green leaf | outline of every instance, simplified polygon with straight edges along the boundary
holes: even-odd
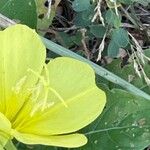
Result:
[[[80,45],[81,43],[82,37],[81,32],[78,32],[74,35],[70,35],[64,32],[57,32],[57,34],[56,38],[61,45],[67,48],[71,48],[69,47],[76,45],[74,44]]]
[[[49,18],[47,15],[48,11],[48,7],[47,7],[44,5],[45,1],[46,0],[35,0],[37,8],[37,15],[38,17],[37,28],[42,35],[45,34],[45,33],[50,25],[51,25],[52,21],[55,16],[55,14],[56,8],[58,3],[59,5],[60,0],[57,0],[57,4],[56,2],[55,4],[51,6],[51,10]]]
[[[1,13],[6,16],[20,23],[25,24],[31,27],[32,28],[36,28],[37,22],[37,17],[35,1],[33,0],[0,0],[0,13]]]
[[[74,44],[70,35],[64,32],[57,32],[57,34],[56,38],[59,43],[63,46],[67,48],[71,47],[73,44]]]
[[[107,24],[115,27],[115,28],[119,28],[121,25],[121,15],[117,16],[115,12],[111,9],[109,9],[106,13],[105,17],[106,21],[106,23],[109,23]]]
[[[106,68],[110,71],[116,74],[117,75],[122,77],[123,79],[128,80],[128,76],[131,75],[135,74],[134,73],[134,68],[129,64],[122,66],[122,62],[121,59],[114,59],[110,64],[106,65]]]
[[[72,4],[73,9],[77,12],[85,11],[85,10],[89,9],[90,5],[90,0],[74,0]]]
[[[107,69],[117,75],[121,77],[132,84],[140,89],[141,89],[150,94],[150,88],[145,81],[143,76],[140,78],[135,72],[134,66],[133,63],[129,62],[128,63],[128,64],[122,66],[122,62],[121,59],[115,59],[117,60],[113,60],[113,62],[112,62],[106,66]],[[148,77],[149,79],[150,77],[150,73],[149,75],[150,69],[150,65],[148,60],[145,60],[145,65],[144,63],[143,68],[145,72]],[[148,57],[150,57],[150,49],[146,49],[148,50],[144,50],[144,54]],[[111,84],[112,87],[110,88],[118,87],[117,85],[113,84]]]
[[[119,52],[119,48],[124,48],[128,45],[129,41],[129,39],[127,31],[122,28],[117,28],[119,29],[114,29],[111,37],[111,40],[108,47],[108,56],[112,57],[116,57]]]
[[[99,38],[103,38],[104,35],[106,31],[106,28],[104,26],[100,25],[90,25],[92,26],[88,26],[90,27],[90,31],[95,37]]]
[[[129,42],[129,39],[127,31],[122,28],[117,29],[113,30],[112,36],[112,40],[120,47],[125,48]]]
[[[79,27],[86,27],[92,24],[91,21],[93,17],[94,13],[94,9],[95,7],[94,6],[90,6],[89,9],[84,11],[80,12],[77,13],[74,20],[74,24]]]
[[[117,59],[115,60],[106,66],[107,69],[112,72],[121,77],[132,84],[141,89],[141,88],[146,85],[144,84],[142,79],[140,78],[139,77],[135,72],[134,67],[132,63],[129,63],[125,65],[122,67],[121,68],[121,63],[122,63],[121,59]],[[115,85],[114,85],[115,87],[117,86]]]
[[[71,36],[72,42],[77,45],[80,45],[82,40],[82,34],[79,30],[75,35]]]
[[[108,46],[107,52],[108,50],[108,56],[112,57],[116,57],[117,56],[119,52],[119,48],[121,48],[112,40],[111,40]]]
[[[83,130],[83,134],[84,133],[87,135],[89,140],[88,144],[83,147],[74,150],[100,150],[109,149],[114,150],[118,149],[129,150],[141,150],[148,146],[150,142],[150,118],[149,114],[150,112],[149,105],[150,107],[150,103],[149,101],[145,101],[143,98],[132,95],[127,92],[126,92],[122,90],[116,89],[112,91],[108,91],[107,96],[107,104],[105,109],[101,116],[92,124],[88,127]]]

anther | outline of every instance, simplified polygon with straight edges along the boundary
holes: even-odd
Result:
[[[19,80],[15,86],[16,87],[12,87],[12,90],[17,94],[19,94],[25,83],[27,78],[27,76],[25,76]]]

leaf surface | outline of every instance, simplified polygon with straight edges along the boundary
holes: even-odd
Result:
[[[36,28],[37,22],[37,17],[35,1],[33,0],[18,0],[20,1],[16,0],[0,0],[0,13],[1,13],[9,18],[14,20],[19,23],[25,24],[31,27],[32,28]]]

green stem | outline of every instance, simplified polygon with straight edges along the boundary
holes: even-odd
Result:
[[[44,43],[47,48],[48,49],[52,51],[57,54],[62,55],[60,56],[65,56],[74,58],[87,63],[94,69],[97,74],[106,79],[114,83],[119,85],[130,92],[136,95],[141,96],[146,99],[150,100],[150,95],[149,95],[141,90],[137,88],[123,79],[114,74],[110,72],[104,68],[90,61],[75,53],[55,43],[43,37],[41,37]]]

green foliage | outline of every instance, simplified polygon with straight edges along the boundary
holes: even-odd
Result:
[[[106,66],[106,68],[117,75],[121,77],[132,84],[146,92],[150,94],[150,88],[144,80],[143,75],[142,78],[138,78],[140,77],[135,73],[135,69],[133,67],[133,63],[129,62],[125,65],[122,68],[122,63],[123,63],[121,59],[116,59],[118,60],[112,60],[114,61],[110,63],[110,64]],[[149,71],[150,73],[150,66],[149,61],[145,61],[145,64],[143,68],[145,72],[148,76],[150,79]],[[144,54],[148,57],[150,57],[150,49],[148,49],[144,51]],[[113,84],[111,84],[111,88],[117,87],[119,87]]]
[[[128,34],[127,31],[121,28],[113,30],[112,37],[111,36],[111,41],[116,42],[116,44],[120,47],[125,48],[129,42]]]
[[[73,9],[77,12],[79,12],[89,9],[90,5],[90,0],[81,0],[83,1],[79,0],[74,0],[72,4]]]
[[[36,0],[37,12],[38,20],[37,25],[37,29],[41,30],[48,29],[48,28],[51,23],[53,18],[52,15],[48,18],[47,13],[48,9],[49,8],[45,7],[44,2],[45,4],[45,0]],[[54,13],[54,11],[51,11],[51,13]]]
[[[0,13],[1,13],[6,16],[12,19],[18,23],[26,24],[27,25],[32,28],[38,29],[41,34],[43,34],[46,32],[43,30],[47,30],[49,26],[52,22],[53,19],[55,15],[56,8],[59,3],[59,0],[57,0],[57,1],[56,5],[52,5],[52,7],[51,12],[49,17],[47,16],[48,8],[44,5],[45,1],[46,0],[18,0],[11,0],[5,1],[7,0],[1,0],[0,3]]]
[[[113,26],[111,27],[119,28],[121,25],[121,15],[117,16],[115,12],[111,9],[109,9],[106,13],[105,17],[106,21],[107,24]]]
[[[73,34],[72,36],[67,34],[63,32],[57,32],[57,37],[56,38],[59,43],[63,46],[67,48],[74,46],[74,44],[79,45],[81,44],[82,37],[81,32],[77,32],[74,36]]]
[[[149,108],[150,102],[147,102],[143,99],[130,94],[127,92],[121,90],[115,89],[116,90],[108,91],[107,96],[107,104],[105,109],[101,117],[100,117],[92,124],[89,127],[85,128],[83,132],[87,134],[89,138],[89,143],[83,147],[78,149],[81,150],[92,150],[90,149],[97,150],[111,149],[114,150],[118,149],[129,150],[133,149],[136,150],[140,150],[145,148],[150,142],[150,121],[149,112],[150,114]]]
[[[74,24],[78,27],[82,28],[87,27],[92,24],[91,21],[94,14],[94,6],[90,6],[88,10],[85,10],[81,12],[77,12],[74,20]]]
[[[47,7],[44,5],[46,1],[44,0],[35,0],[37,8],[36,7],[37,11],[37,28],[42,35],[46,33],[46,30],[48,30],[48,28],[51,24],[53,19],[54,18],[57,5],[53,5],[52,4],[50,13],[49,15],[51,16],[48,16],[48,7]],[[57,0],[58,4],[60,0]]]
[[[106,31],[106,28],[104,26],[100,25],[90,25],[92,26],[88,26],[90,27],[90,31],[95,37],[99,38],[103,38],[104,35]]]
[[[16,0],[0,0],[0,13],[1,13],[14,20],[19,23],[25,24],[33,28],[36,28],[37,22],[36,6],[34,0],[18,0],[20,1]]]
[[[119,48],[124,48],[128,45],[129,41],[129,39],[127,31],[121,28],[117,28],[119,29],[114,29],[112,33],[111,40],[108,47],[108,56],[113,57],[117,56],[119,52]]]
[[[94,3],[93,5],[87,2],[85,3],[82,1],[73,1],[73,8],[75,7],[74,5],[80,5],[80,10],[74,9],[76,11],[76,15],[74,20],[74,24],[78,27],[87,29],[87,33],[89,33],[93,35],[97,38],[103,38],[103,37],[107,29],[107,32],[110,32],[111,36],[109,37],[109,34],[107,34],[107,37],[111,39],[110,40],[107,50],[108,56],[112,57],[116,57],[118,55],[119,51],[120,48],[124,48],[128,45],[129,41],[128,34],[126,30],[122,28],[121,27],[121,21],[122,17],[120,13],[119,16],[118,16],[114,10],[115,9],[108,9],[107,11],[103,12],[102,13],[102,17],[104,18],[106,25],[105,27],[101,25],[98,23],[93,23],[91,22],[94,15]],[[91,39],[94,37],[88,37]],[[84,8],[86,9],[81,9]]]

